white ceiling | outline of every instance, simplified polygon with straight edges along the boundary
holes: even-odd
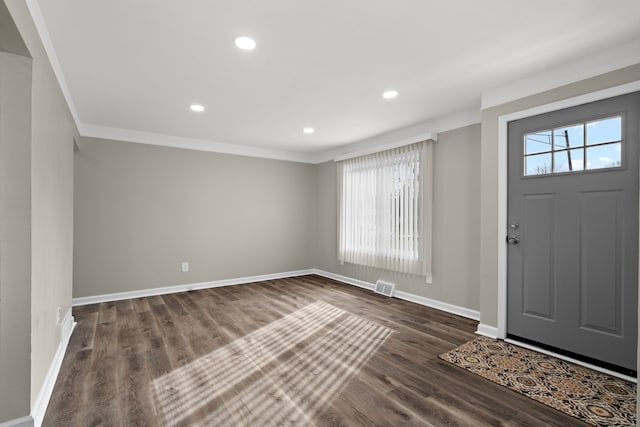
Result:
[[[31,9],[42,15],[36,21],[83,134],[150,142],[154,139],[203,148],[249,146],[258,151],[315,155],[393,131],[455,114],[471,116],[480,109],[482,96],[491,90],[640,39],[640,0],[538,0],[534,1],[478,0],[334,0],[312,1],[290,0],[120,0],[98,1],[76,0],[31,0]],[[255,51],[238,51],[232,38],[247,34],[258,42]],[[384,100],[380,94],[390,88],[400,92],[395,100]],[[188,107],[195,102],[206,106],[205,113],[192,113]],[[317,129],[311,136],[301,133],[306,125]]]

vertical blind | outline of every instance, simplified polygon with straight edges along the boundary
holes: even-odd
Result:
[[[338,165],[339,205],[339,240],[338,257],[339,261],[424,276],[431,283],[431,195],[432,147],[433,141],[429,140],[381,152],[340,161]]]

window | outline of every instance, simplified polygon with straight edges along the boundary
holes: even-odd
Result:
[[[339,259],[342,263],[346,262],[425,276],[430,282],[430,234],[430,203],[424,203],[430,200],[430,172],[431,152],[432,140],[342,161],[338,165],[340,177],[340,214]]]
[[[524,176],[544,175],[593,170],[607,168],[622,167],[622,143],[621,139],[622,117],[617,116],[598,120],[530,133],[524,136]]]

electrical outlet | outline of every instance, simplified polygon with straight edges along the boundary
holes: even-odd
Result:
[[[188,272],[189,270],[189,263],[187,262],[183,262],[181,265],[181,271],[184,272]]]
[[[61,307],[57,307],[56,314],[56,325],[60,325],[61,319]]]

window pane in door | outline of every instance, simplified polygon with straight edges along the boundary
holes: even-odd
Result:
[[[580,171],[584,170],[584,152],[582,148],[577,149],[558,151],[554,153],[554,172],[565,172]]]
[[[552,130],[545,130],[539,132],[527,134],[525,136],[525,154],[531,154],[543,152],[547,151],[551,151],[552,143]]]
[[[587,123],[587,145],[591,145],[612,142],[621,141],[621,116],[600,120]]]
[[[555,150],[571,147],[579,147],[584,145],[584,128],[583,124],[575,125],[564,127],[554,129]]]
[[[551,152],[542,154],[527,156],[525,158],[525,176],[538,175],[551,173],[552,167]]]
[[[596,169],[617,167],[621,167],[621,143],[613,143],[591,147],[587,147],[587,169]]]

